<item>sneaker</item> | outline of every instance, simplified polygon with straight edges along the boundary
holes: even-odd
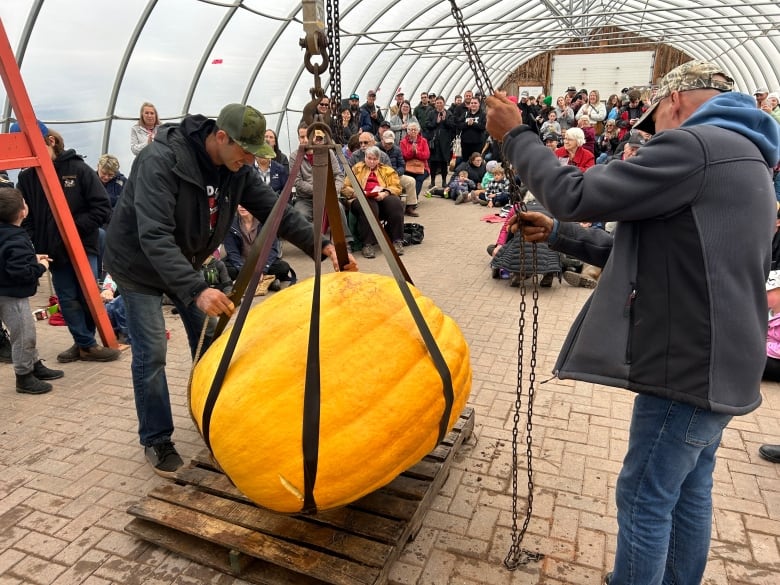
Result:
[[[576,272],[568,271],[563,273],[563,278],[570,286],[592,289],[596,287],[597,281],[593,279]]]
[[[553,279],[554,276],[553,273],[546,273],[539,282],[539,286],[544,288],[548,288],[552,287]]]
[[[371,244],[364,244],[363,248],[362,249],[362,253],[363,257],[368,259],[372,259],[376,257],[376,254],[374,248]]]
[[[511,273],[511,275],[509,285],[511,287],[519,287],[523,280],[524,280],[521,275],[520,273]]]
[[[34,364],[33,375],[39,380],[53,380],[62,378],[64,375],[64,371],[58,370],[50,369],[43,365],[43,361],[39,360]]]
[[[174,446],[174,443],[169,440],[154,445],[145,447],[145,456],[147,460],[152,466],[155,473],[163,477],[169,478],[173,478],[177,470],[183,465],[183,461]]]
[[[398,241],[393,243],[394,248],[397,255],[400,256],[404,254],[404,248],[403,243],[402,241]]]
[[[16,374],[16,389],[17,393],[32,394],[43,394],[52,390],[52,385],[47,382],[39,380],[31,371],[30,373],[23,375]]]
[[[281,290],[281,281],[277,278],[275,278],[273,282],[269,285],[269,291],[271,291],[276,292]]]
[[[611,572],[610,572],[606,574],[604,578],[604,585],[610,585],[613,573]]]
[[[79,348],[80,359],[86,361],[107,362],[117,360],[120,355],[120,350],[109,348],[99,345],[95,345],[88,348]]]
[[[79,346],[77,344],[73,344],[70,348],[60,353],[57,357],[57,361],[61,363],[68,363],[72,362],[77,361],[81,359]]]
[[[412,217],[420,217],[419,213],[415,210],[414,206],[408,205],[405,209],[405,215]]]
[[[465,194],[461,192],[457,196],[454,202],[457,205],[464,203],[466,196]]]

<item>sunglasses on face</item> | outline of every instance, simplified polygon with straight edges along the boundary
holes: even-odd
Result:
[[[371,143],[368,141],[359,141],[359,145],[368,145]]]

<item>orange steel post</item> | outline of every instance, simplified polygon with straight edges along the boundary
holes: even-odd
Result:
[[[0,18],[0,75],[19,124],[23,138],[18,135],[0,134],[0,169],[34,167],[46,195],[88,305],[104,345],[114,348],[118,347],[117,341],[101,299],[97,285],[55,169],[43,137],[38,129],[37,119],[35,115],[7,36],[3,23]],[[55,257],[62,254],[63,250],[43,250],[39,252]]]

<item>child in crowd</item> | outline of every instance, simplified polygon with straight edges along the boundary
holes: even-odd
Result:
[[[460,204],[467,201],[472,201],[473,196],[473,192],[476,188],[476,185],[473,180],[469,179],[468,170],[461,170],[457,175],[453,177],[448,186],[449,190],[449,197],[454,200],[454,204]]]
[[[480,203],[490,208],[498,206],[502,207],[510,202],[510,181],[505,177],[503,168],[499,167],[493,171],[494,176],[492,181],[488,184],[484,192],[479,195]]]
[[[482,190],[485,190],[494,177],[494,173],[495,169],[501,167],[500,163],[494,160],[486,162],[486,171],[482,179],[480,186]]]
[[[763,379],[773,381],[780,381],[780,270],[771,270],[766,282],[767,300],[769,310],[768,319],[768,326],[766,350],[767,356]]]
[[[117,286],[110,274],[106,274],[101,286],[101,295],[106,311],[120,347],[131,345],[131,339],[127,324],[126,312],[123,298],[116,295]]]
[[[12,349],[12,357],[16,378],[16,391],[20,393],[41,394],[51,391],[52,385],[45,381],[62,378],[65,372],[45,367],[39,357],[36,345],[35,321],[30,308],[29,298],[36,293],[39,279],[48,268],[49,258],[44,254],[36,254],[31,240],[21,223],[29,212],[20,190],[9,188],[0,188],[0,283],[0,318],[8,328]]]

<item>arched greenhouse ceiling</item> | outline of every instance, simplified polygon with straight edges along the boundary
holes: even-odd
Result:
[[[246,102],[266,113],[270,127],[278,130],[282,147],[288,147],[314,79],[303,67],[303,53],[298,41],[303,35],[302,2],[279,0],[1,0],[0,14],[37,116],[64,135],[67,146],[76,148],[92,165],[103,150],[117,154],[126,173],[130,167],[129,132],[143,101],[152,101],[164,119],[177,119],[187,112],[215,116],[226,102]],[[776,0],[458,0],[458,5],[493,84],[498,87],[513,70],[534,57],[575,40],[595,47],[602,40],[597,31],[610,26],[680,50],[692,57],[715,61],[735,78],[738,90],[750,93],[758,87],[780,90],[780,6]],[[449,97],[475,85],[450,9],[450,1],[402,0],[339,0],[342,96],[377,89],[379,105],[388,105],[399,86],[416,104],[418,92],[430,90]],[[4,129],[13,116],[2,87]],[[599,59],[583,48],[583,59]]]

